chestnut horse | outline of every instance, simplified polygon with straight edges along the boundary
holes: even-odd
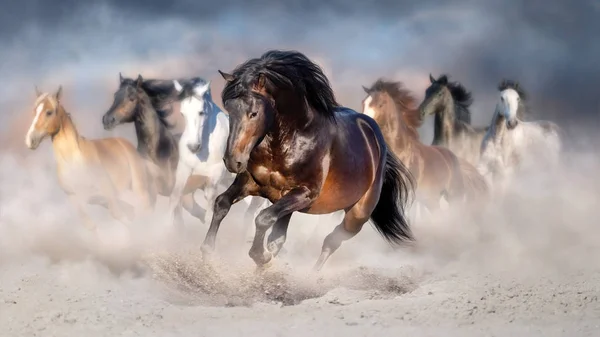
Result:
[[[265,197],[274,204],[259,212],[255,220],[256,228],[254,240],[248,255],[260,266],[269,262],[281,249],[286,240],[288,225],[292,214],[297,211],[310,214],[326,214],[341,210],[345,211],[344,220],[324,240],[321,253],[314,268],[320,270],[332,253],[336,251],[344,241],[355,236],[369,218],[382,236],[390,242],[398,244],[413,239],[405,214],[405,208],[413,188],[413,180],[409,172],[388,148],[380,129],[374,120],[338,104],[328,80],[319,66],[297,51],[271,50],[238,66],[231,74],[219,72],[227,82],[222,92],[222,101],[230,117],[230,128],[224,160],[228,171],[238,174],[231,186],[216,198],[213,218],[202,247],[205,254],[213,251],[220,224],[232,205],[249,195]],[[265,234],[272,227],[266,248]]]
[[[478,192],[487,193],[487,186],[484,179],[473,166],[457,158],[452,151],[444,147],[426,145],[420,142],[417,129],[422,123],[420,113],[416,106],[416,100],[401,82],[393,82],[379,79],[369,88],[362,86],[367,95],[363,102],[363,113],[373,118],[379,125],[390,148],[409,169],[417,181],[417,200],[422,203],[431,211],[437,211],[442,195],[450,202],[454,199],[465,197],[474,198]]]
[[[61,103],[62,86],[55,94],[41,93],[36,89],[37,98],[34,105],[33,118],[25,140],[27,147],[32,150],[36,149],[45,137],[51,138],[56,160],[58,178],[60,186],[77,208],[87,227],[94,231],[97,227],[84,210],[87,203],[106,207],[114,218],[122,222],[133,217],[131,205],[119,199],[119,194],[127,190],[133,191],[139,199],[142,210],[150,210],[155,204],[156,194],[143,160],[138,154],[132,144],[123,138],[107,138],[91,140],[79,135],[69,113],[67,113]]]

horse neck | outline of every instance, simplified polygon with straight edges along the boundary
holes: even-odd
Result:
[[[150,101],[145,99],[137,105],[134,121],[134,125],[138,142],[138,152],[152,156],[153,156],[159,145],[162,126],[158,114],[154,109],[150,103]]]
[[[386,105],[388,108],[377,115],[375,120],[380,127],[387,141],[395,144],[397,148],[402,148],[412,141],[416,140],[410,135],[409,127],[404,120],[402,115],[404,112],[403,107],[396,105],[390,97],[390,104]]]
[[[490,129],[489,131],[492,136],[493,141],[498,141],[502,139],[504,136],[507,130],[506,129],[506,124],[504,118],[498,112],[498,110],[496,110],[491,122]]]
[[[456,119],[455,106],[450,93],[447,89],[445,94],[442,99],[442,108],[435,114],[434,125],[434,134],[433,145],[449,145],[455,133],[454,127]]]
[[[293,135],[299,131],[305,131],[319,129],[327,126],[331,122],[328,118],[318,113],[311,108],[306,100],[292,95],[282,95],[275,99],[276,111],[276,127],[270,131],[272,138],[281,140],[294,138],[288,138],[289,135]]]
[[[63,160],[68,160],[79,154],[80,154],[80,146],[82,142],[85,142],[85,138],[80,136],[69,114],[61,107],[57,110],[60,120],[60,127],[58,132],[52,136],[52,142],[55,156]]]

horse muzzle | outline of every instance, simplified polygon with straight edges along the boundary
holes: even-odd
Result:
[[[199,143],[189,143],[188,142],[187,147],[189,150],[191,152],[195,154],[199,152],[201,148],[201,144]]]
[[[242,158],[234,156],[227,156],[223,159],[227,170],[232,173],[238,174],[246,170],[248,161],[249,158]]]
[[[511,120],[509,120],[506,122],[507,126],[508,129],[511,130],[515,128],[518,124],[518,121],[515,119]]]
[[[118,123],[115,117],[113,116],[104,115],[102,119],[103,126],[106,131],[111,130],[115,128]]]
[[[43,136],[42,135],[32,134],[31,135],[27,135],[25,142],[26,146],[31,150],[36,150],[39,146],[43,138]]]

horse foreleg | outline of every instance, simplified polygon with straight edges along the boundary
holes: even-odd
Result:
[[[171,226],[177,220],[176,217],[176,208],[181,214],[181,200],[186,183],[192,172],[192,169],[183,163],[179,161],[177,168],[175,178],[175,183],[171,192],[169,200],[169,214],[171,221]],[[182,218],[181,220],[181,226],[183,224]],[[179,226],[180,224],[176,224]]]
[[[107,201],[107,207],[112,217],[117,220],[123,224],[133,221],[135,217],[135,208],[130,204],[119,199],[118,196],[117,190],[111,180],[107,178],[102,182],[100,187],[102,191],[102,196],[106,197]]]
[[[292,190],[275,203],[260,212],[255,221],[256,229],[252,246],[249,252],[250,257],[254,260],[256,264],[260,266],[269,262],[273,258],[273,253],[266,249],[264,240],[267,229],[268,230],[281,220],[277,233],[272,239],[280,241],[286,236],[281,234],[284,227],[287,231],[287,224],[283,225],[285,221],[289,222],[289,218],[293,212],[307,208],[314,201],[310,197],[312,192],[306,187],[301,187]],[[273,240],[275,247],[277,243]]]
[[[292,213],[289,214],[278,219],[273,226],[272,230],[267,240],[267,250],[271,253],[273,257],[277,256],[284,244],[286,240],[287,236],[287,232]]]
[[[226,191],[216,197],[214,204],[212,220],[201,248],[204,254],[209,254],[214,250],[215,246],[216,236],[222,221],[228,213],[232,205],[249,195],[248,185],[253,183],[250,179],[249,173],[245,172],[237,175],[231,186],[228,187]]]
[[[204,189],[205,198],[207,203],[207,209],[204,220],[207,224],[212,218],[212,214],[211,210],[214,208],[215,200],[217,193],[217,189],[219,186],[221,181],[225,178],[225,174],[230,174],[223,169],[223,165],[220,164],[213,167],[210,169],[208,177],[208,182]]]
[[[199,205],[194,198],[194,193],[192,192],[186,194],[182,196],[181,201],[181,205],[184,209],[194,217],[200,220],[204,219],[206,214],[206,210]],[[182,219],[181,210],[181,206],[178,209],[179,210],[181,219]],[[183,220],[180,222],[183,223]],[[176,220],[177,223],[177,217]],[[177,208],[176,211],[177,212]]]
[[[70,202],[76,207],[78,214],[83,221],[86,228],[91,231],[95,232],[97,230],[97,226],[91,219],[85,210],[84,202],[82,202],[79,198],[74,195],[70,195],[69,198]]]

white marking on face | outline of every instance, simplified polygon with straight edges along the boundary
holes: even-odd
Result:
[[[44,104],[45,98],[49,95],[46,93],[40,96],[36,101],[35,115],[30,126],[26,135],[26,137],[25,142],[27,147],[31,149],[33,144],[32,143],[32,138],[33,134],[36,130],[35,129],[37,123],[42,112],[44,107]]]
[[[520,97],[518,93],[513,89],[509,88],[510,89],[503,90],[500,95],[501,96],[500,103],[500,108],[501,106],[500,112],[506,120],[512,120],[517,117],[517,112],[519,105]]]
[[[186,123],[182,138],[185,139],[186,143],[190,145],[197,145],[202,146],[203,132],[205,123],[212,111],[211,102],[206,102],[204,99],[204,95],[210,86],[210,83],[194,88],[194,96],[192,96],[183,100],[180,105],[180,111],[184,118]]]
[[[369,95],[365,100],[363,104],[363,114],[364,114],[372,118],[374,118],[375,114],[375,110],[369,105],[372,103],[372,96]]]

